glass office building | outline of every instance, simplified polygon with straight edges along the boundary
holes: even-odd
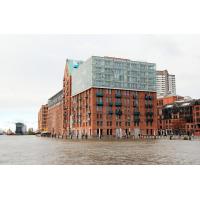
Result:
[[[145,91],[156,92],[156,64],[152,63],[133,61],[126,59],[107,57],[92,56],[85,62],[80,64],[77,70],[72,70],[72,96],[73,96],[93,87],[96,88],[102,88],[119,89],[141,91]]]

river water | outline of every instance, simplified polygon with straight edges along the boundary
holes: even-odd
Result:
[[[0,164],[19,164],[44,165],[51,164],[49,165],[86,164],[100,164],[114,165],[118,164],[125,165],[131,164],[132,165],[137,164],[154,165],[177,165],[200,164],[200,140],[184,141],[186,140],[178,140],[160,139],[154,140],[132,141],[83,141],[55,139],[32,136],[0,136]]]

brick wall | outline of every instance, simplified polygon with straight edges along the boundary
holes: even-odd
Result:
[[[84,133],[92,136],[96,136],[97,134],[102,133],[102,135],[115,135],[117,129],[122,129],[123,134],[133,133],[135,129],[140,130],[140,134],[147,135],[147,134],[152,135],[156,133],[157,127],[157,106],[156,93],[152,92],[138,92],[122,90],[108,89],[92,88],[72,97],[72,106],[73,126],[73,130],[77,133]]]

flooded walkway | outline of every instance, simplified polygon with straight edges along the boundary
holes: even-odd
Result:
[[[146,165],[161,164],[167,165],[168,164],[200,164],[200,141],[196,140],[188,141],[190,140],[173,140],[165,139],[149,140],[127,141],[95,141],[85,140],[81,141],[44,138],[33,136],[0,136],[0,164],[28,164],[41,165],[45,164],[56,165],[79,164],[105,164],[112,165],[121,164],[123,165],[127,164],[134,165],[142,164]]]

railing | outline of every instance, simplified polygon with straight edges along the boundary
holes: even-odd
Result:
[[[96,95],[98,97],[103,97],[103,92],[97,92]]]
[[[108,104],[109,106],[113,106],[113,102],[109,102]]]
[[[140,112],[134,112],[134,116],[139,116],[140,114]]]
[[[116,110],[115,113],[117,115],[122,115],[122,111],[120,110]]]
[[[121,98],[123,96],[119,93],[116,93],[115,96],[117,98]]]
[[[150,96],[146,95],[145,98],[145,100],[153,100],[153,96]]]
[[[103,106],[103,102],[97,102],[97,106]]]
[[[147,118],[148,116],[152,117],[153,116],[153,112],[146,112],[146,114]]]
[[[113,111],[108,111],[108,114],[111,115],[113,114]]]
[[[116,102],[115,105],[117,107],[121,107],[122,105],[122,103],[120,102]]]
[[[153,108],[153,105],[151,104],[145,104],[145,108]]]

